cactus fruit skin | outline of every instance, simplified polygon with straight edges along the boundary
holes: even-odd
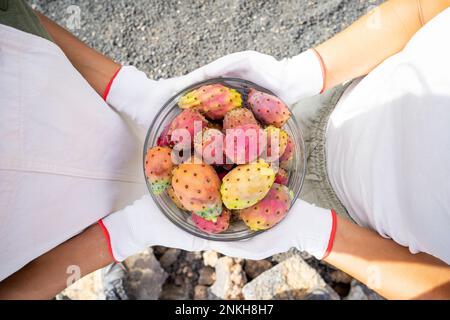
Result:
[[[171,156],[172,149],[168,147],[160,147],[156,146],[148,150],[146,154],[144,167],[145,169],[145,174],[150,184],[151,189],[154,194],[161,194],[166,188],[170,186],[170,182],[172,174],[173,164]]]
[[[218,216],[216,221],[215,222],[206,220],[199,216],[194,213],[192,215],[192,220],[196,226],[198,228],[203,231],[207,233],[220,233],[225,231],[228,229],[230,222],[230,218],[231,216],[230,211],[224,208],[223,211],[220,216]]]
[[[246,108],[236,108],[238,109],[233,109],[226,113],[223,122],[223,128],[224,130],[228,129],[232,129],[238,127],[249,124],[258,125],[258,123],[251,110],[250,110]]]
[[[224,146],[224,135],[220,130],[212,128],[205,128],[202,132],[197,134],[194,139],[194,145],[195,151],[197,156],[201,158],[205,163],[215,165],[221,165],[225,163]]]
[[[266,156],[270,161],[274,161],[278,160],[285,151],[288,142],[289,136],[285,131],[281,129],[271,125],[265,128],[267,146],[266,144]],[[278,146],[276,145],[278,141]]]
[[[275,173],[271,166],[263,160],[259,160],[248,164],[238,166],[233,169],[222,179],[221,192],[223,204],[229,209],[241,209],[249,207],[253,205],[265,197],[274,182],[275,177]]]
[[[188,210],[207,220],[215,221],[222,211],[222,204],[220,192],[220,180],[216,172],[213,167],[204,163],[190,160],[181,164],[172,171],[172,185],[175,195],[183,206]]]
[[[250,229],[256,231],[269,229],[281,221],[286,215],[290,207],[292,200],[292,192],[285,186],[277,184],[274,184],[267,194],[261,201],[250,207],[240,211],[240,217]]]
[[[252,162],[258,159],[264,149],[264,132],[258,125],[252,124],[247,124],[235,128],[226,130],[225,139],[225,152],[228,162],[239,164],[244,164]]]
[[[291,168],[294,154],[294,144],[293,140],[289,135],[288,137],[287,144],[284,152],[280,158],[280,167],[285,169],[288,170]]]
[[[172,186],[171,186],[167,188],[167,192],[169,196],[176,206],[180,209],[186,211],[186,209],[177,197],[176,198],[175,192]]]
[[[168,135],[170,127],[170,124],[171,123],[167,124],[157,139],[157,146],[162,147],[167,147],[171,144],[169,135]]]
[[[206,85],[190,92],[181,97],[178,103],[179,107],[183,109],[193,109],[197,110],[203,114],[208,118],[214,120],[221,120],[227,112],[231,110],[242,106],[242,98],[239,92],[234,89],[231,89],[221,84],[213,84],[211,85]]]
[[[253,113],[258,120],[267,125],[272,125],[281,128],[291,116],[291,113],[286,105],[278,98],[272,95],[252,89],[251,88],[248,97],[248,103],[252,109]]]
[[[287,186],[288,182],[288,178],[289,178],[288,174],[286,170],[282,168],[279,168],[277,173],[276,174],[275,179],[275,183],[282,185],[283,185]]]
[[[173,135],[175,130],[179,129],[183,129],[187,130],[190,136],[190,142],[192,146],[194,138],[197,129],[199,133],[202,129],[208,125],[208,121],[198,112],[194,110],[184,110],[174,118],[171,122],[168,129],[167,134],[167,138],[172,147],[175,144],[179,143],[183,145],[188,145],[188,143],[181,141],[173,141]]]

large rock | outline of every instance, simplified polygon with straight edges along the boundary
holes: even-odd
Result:
[[[165,271],[161,268],[160,264],[155,257],[151,248],[149,248],[142,252],[126,259],[124,263],[128,270],[127,288],[129,296],[133,299],[152,300],[158,299],[162,289],[162,285],[163,285],[168,276]]]
[[[246,282],[246,276],[242,268],[242,260],[234,259],[230,257],[223,257],[219,258],[215,266],[216,276],[216,280],[211,287],[211,292],[216,296],[222,299],[242,299],[242,289]]]
[[[375,292],[356,280],[352,280],[349,294],[343,299],[346,300],[384,300],[384,298],[379,295]]]
[[[276,299],[303,299],[309,294],[321,290],[327,292],[330,299],[339,299],[339,296],[329,287],[318,273],[311,267],[298,255],[294,255],[269,270],[264,272],[245,286],[242,291],[245,299],[267,300]]]

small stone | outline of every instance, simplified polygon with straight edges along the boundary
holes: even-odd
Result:
[[[161,246],[153,246],[153,251],[156,256],[162,256],[168,249],[167,247]]]
[[[216,296],[222,299],[242,299],[242,289],[245,284],[247,280],[241,264],[237,262],[231,257],[222,257],[217,261],[215,269],[216,273],[216,279],[214,283],[211,287],[211,292]]]
[[[331,281],[339,283],[343,283],[347,284],[351,283],[351,282],[353,278],[347,274],[342,271],[338,270],[335,270],[329,273],[329,274]]]
[[[159,260],[160,263],[163,268],[166,269],[176,262],[177,259],[181,252],[181,250],[180,249],[170,248],[166,250]]]
[[[219,258],[219,254],[217,252],[213,251],[206,251],[204,252],[203,253],[203,262],[205,266],[208,266],[215,267],[217,262]]]
[[[100,269],[87,275],[75,282],[65,289],[59,294],[56,297],[57,300],[104,300],[105,298],[103,287],[101,272],[101,269]]]
[[[352,280],[351,285],[350,291],[347,297],[344,298],[344,300],[384,300],[384,298],[363,284],[359,282],[356,280]]]
[[[137,299],[153,300],[158,299],[163,285],[168,276],[161,267],[159,262],[155,257],[151,248],[149,248],[142,252],[126,259],[124,263],[128,270],[128,280],[127,285],[130,297]]]
[[[160,298],[160,299],[165,300],[185,300],[189,299],[189,292],[185,286],[184,285],[180,286],[174,285],[176,284],[167,283],[163,286]]]
[[[204,267],[200,269],[199,272],[198,284],[202,285],[206,285],[208,286],[213,284],[215,280],[215,271],[213,268],[209,267]]]
[[[327,297],[331,299],[340,299],[337,294],[332,288],[328,286],[316,270],[311,267],[298,255],[294,255],[263,273],[244,286],[242,291],[245,299],[265,300],[280,299],[286,299],[290,300],[299,299],[303,299],[309,294],[313,292],[317,292],[319,289],[328,293]],[[322,299],[326,295],[321,295]]]
[[[208,287],[201,285],[196,285],[194,289],[194,300],[206,300],[208,297]]]
[[[186,252],[185,261],[190,262],[195,262],[193,261],[198,260],[202,259],[202,253],[198,251],[193,251],[195,252]]]
[[[272,263],[270,261],[266,260],[246,260],[245,265],[245,271],[247,275],[248,276],[253,279],[254,278],[255,278],[265,271],[266,271],[272,267]]]

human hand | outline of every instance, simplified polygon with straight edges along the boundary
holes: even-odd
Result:
[[[278,253],[284,252],[294,247],[302,251],[307,251],[319,259],[324,258],[331,249],[336,228],[336,218],[335,213],[329,210],[315,207],[299,199],[295,203],[284,220],[274,227],[248,240],[229,242],[210,241],[192,235],[180,229],[161,213],[151,197],[147,195],[119,212],[114,213],[103,219],[100,223],[110,244],[110,251],[116,261],[121,261],[149,246],[158,245],[177,248],[189,251],[214,250],[229,256],[252,259],[262,259]]]
[[[131,66],[123,66],[112,81],[109,91],[105,95],[105,100],[118,111],[126,114],[138,123],[147,128],[162,105],[172,96],[184,88],[197,82],[216,77],[235,77],[254,82],[272,91],[287,103],[292,104],[303,98],[320,93],[323,88],[323,70],[321,60],[312,48],[290,59],[277,60],[268,55],[253,51],[244,51],[231,54],[218,59],[184,76],[155,81],[147,78],[146,74]]]

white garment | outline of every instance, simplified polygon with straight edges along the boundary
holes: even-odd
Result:
[[[409,248],[412,253],[426,252],[450,264],[450,43],[449,39],[450,23],[450,9],[447,9],[417,32],[402,51],[386,60],[360,81],[349,87],[331,115],[327,130],[327,165],[331,183],[341,201],[358,224],[374,229],[383,236]]]
[[[142,133],[128,123],[107,105],[70,63],[58,46],[47,40],[0,24],[0,252],[0,281],[30,261],[81,231],[102,217],[123,207],[142,196],[146,191],[141,165],[142,149]]]

